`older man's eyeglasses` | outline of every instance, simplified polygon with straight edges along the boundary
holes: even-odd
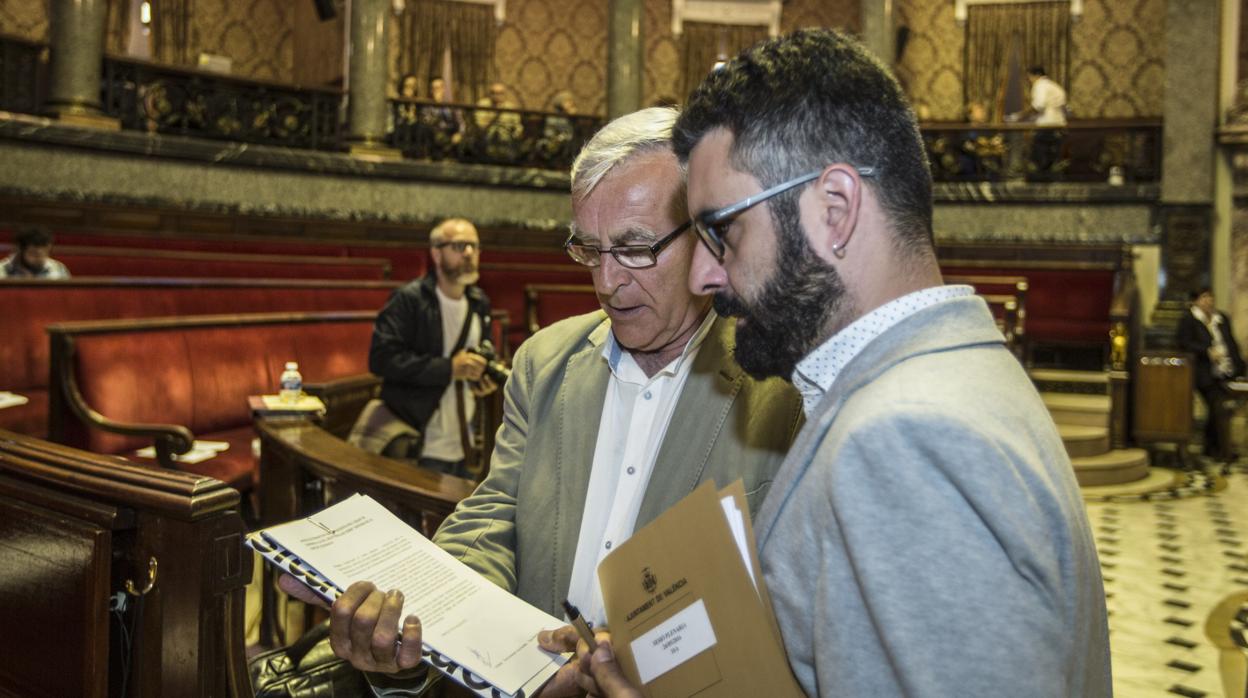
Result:
[[[445,241],[434,244],[434,247],[438,249],[451,248],[456,252],[462,254],[466,253],[470,248],[475,251],[480,251],[480,245],[478,242],[466,241]]]
[[[747,210],[777,195],[816,179],[825,171],[820,169],[779,184],[724,208],[702,213],[694,218],[694,227],[701,241],[718,261],[722,263],[726,248],[725,238],[729,228],[734,220]],[[875,177],[876,171],[874,167],[856,167],[860,177]]]
[[[609,253],[621,266],[633,269],[642,269],[657,265],[657,257],[662,251],[693,225],[692,221],[688,221],[678,227],[652,245],[637,244],[627,245],[618,245],[605,249],[595,246],[577,242],[574,235],[570,235],[564,246],[570,257],[578,263],[591,268],[600,266],[602,262],[602,253]]]

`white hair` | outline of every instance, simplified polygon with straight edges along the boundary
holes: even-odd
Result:
[[[578,155],[571,168],[571,187],[574,201],[580,201],[587,197],[608,173],[615,167],[641,153],[661,149],[671,149],[671,139],[674,124],[679,114],[678,110],[668,107],[651,107],[622,116],[608,123],[587,142]]]

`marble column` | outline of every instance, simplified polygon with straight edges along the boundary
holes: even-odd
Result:
[[[895,31],[893,15],[893,0],[862,0],[860,7],[860,24],[862,28],[861,38],[864,44],[886,65],[893,68],[895,56]]]
[[[396,160],[401,154],[385,145],[388,105],[387,90],[388,74],[387,25],[391,4],[390,0],[350,0],[349,32],[348,36],[349,58],[348,122],[346,135],[350,152],[355,155]]]
[[[1219,36],[1219,5],[1208,0],[1167,0],[1163,118],[1163,146],[1161,204],[1158,217],[1162,235],[1162,277],[1164,284],[1152,320],[1160,328],[1170,328],[1184,309],[1190,292],[1210,282],[1210,244],[1212,235],[1215,161],[1215,130],[1217,122],[1219,42],[1211,39]]]
[[[50,66],[48,108],[50,114],[62,121],[79,125],[118,130],[120,122],[102,115],[100,102],[104,37],[108,0],[53,0],[51,4],[50,29],[51,62]]]
[[[609,0],[607,91],[608,118],[613,119],[641,108],[642,76],[642,43],[641,30],[643,0]]]

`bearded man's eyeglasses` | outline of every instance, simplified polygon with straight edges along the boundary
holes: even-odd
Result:
[[[564,246],[570,257],[580,264],[592,268],[601,266],[603,253],[609,253],[621,266],[633,269],[641,269],[654,266],[660,253],[694,224],[688,220],[652,245],[637,244],[612,246],[606,249],[576,241],[574,234],[570,235]]]
[[[470,248],[475,251],[480,251],[480,245],[478,242],[464,241],[445,241],[434,244],[434,248],[443,249],[448,247],[452,249],[456,252],[462,254],[466,253]]]
[[[784,182],[723,208],[698,214],[694,220],[694,227],[701,241],[719,262],[723,262],[726,247],[725,238],[729,228],[734,220],[747,210],[777,195],[818,178],[825,171],[821,169]],[[874,177],[877,173],[875,167],[856,167],[857,172],[863,177]]]

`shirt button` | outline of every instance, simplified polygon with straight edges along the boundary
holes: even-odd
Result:
[[[646,391],[644,394],[644,398],[649,401],[652,397],[651,391]]]
[[[609,541],[608,540],[605,544],[605,548],[608,550],[610,550],[612,546],[612,543]]]
[[[630,476],[631,475],[635,474],[635,467],[631,466],[627,468],[627,472]]]

